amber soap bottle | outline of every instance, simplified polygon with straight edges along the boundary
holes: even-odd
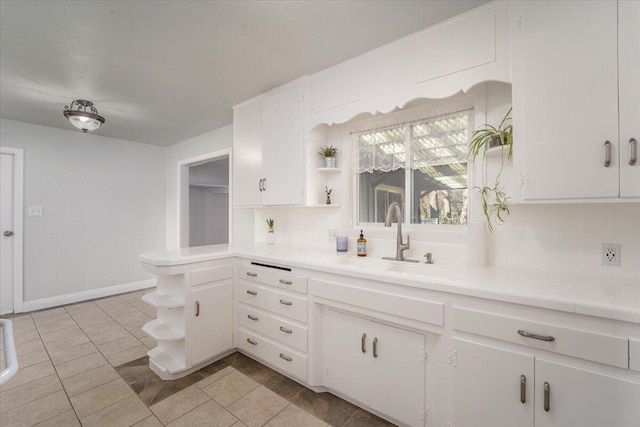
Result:
[[[362,229],[358,240],[357,241],[357,256],[366,256],[366,240],[364,237]]]

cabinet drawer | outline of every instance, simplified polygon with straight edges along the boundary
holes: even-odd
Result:
[[[629,349],[628,338],[602,334],[597,332],[575,329],[555,324],[550,324],[466,309],[454,306],[454,329],[460,331],[497,339],[583,359],[601,363],[625,369],[629,368]],[[553,341],[544,341],[544,337],[553,337]],[[522,336],[526,334],[531,336]]]
[[[307,322],[307,299],[286,294],[274,291],[269,292],[269,310],[275,314],[283,316],[305,323]]]
[[[191,285],[193,286],[201,284],[206,283],[217,281],[233,277],[232,276],[232,264],[227,264],[229,265],[225,265],[202,269],[194,270],[191,273]]]
[[[632,370],[640,372],[640,339],[630,338],[629,343],[629,360],[630,366],[628,367]]]
[[[238,300],[243,303],[251,305],[265,309],[269,309],[269,295],[270,291],[268,289],[251,284],[245,283],[239,280],[238,285]]]
[[[269,320],[269,316],[263,312],[258,311],[247,306],[239,305],[238,310],[238,321],[239,325],[248,329],[251,329],[265,335],[269,334],[270,327]]]
[[[239,278],[273,286],[302,293],[307,293],[307,281],[306,277],[293,274],[288,272],[275,270],[271,271],[262,268],[243,266],[238,268]]]
[[[283,371],[292,375],[304,381],[307,381],[307,357],[294,352],[278,345],[272,345],[271,350],[271,357],[269,361],[276,367]]]
[[[266,362],[269,362],[273,353],[274,353],[273,346],[270,342],[249,331],[239,327],[238,334],[238,347],[242,350]]]
[[[299,326],[283,319],[276,317],[269,317],[269,330],[268,335],[274,339],[280,342],[304,352],[307,352],[307,328]]]

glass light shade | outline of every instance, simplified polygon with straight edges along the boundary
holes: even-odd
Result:
[[[66,107],[63,113],[73,126],[81,130],[85,133],[98,129],[105,121],[103,117],[99,115],[92,102],[84,100],[77,100],[72,102],[71,107]],[[73,110],[75,104],[77,109]],[[88,108],[91,111],[87,111]]]
[[[102,123],[98,120],[92,117],[87,117],[83,115],[79,115],[83,112],[73,112],[67,116],[72,125],[84,132],[93,131],[99,128]]]

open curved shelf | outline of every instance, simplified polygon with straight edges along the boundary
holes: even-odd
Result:
[[[181,301],[163,293],[156,291],[157,292],[152,292],[143,296],[142,301],[156,308],[175,308],[184,306],[184,301]]]
[[[145,324],[142,329],[145,333],[153,338],[158,341],[175,341],[180,340],[185,338],[185,333],[173,328],[160,319],[156,319]]]
[[[163,370],[170,374],[172,374],[183,370],[186,368],[185,364],[181,363],[173,358],[161,349],[157,347],[148,351],[147,354],[152,361]]]

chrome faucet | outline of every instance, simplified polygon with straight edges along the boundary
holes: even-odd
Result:
[[[405,259],[404,256],[404,251],[410,248],[410,237],[411,236],[407,235],[407,240],[406,244],[403,243],[402,230],[402,214],[400,205],[396,202],[392,202],[387,210],[385,220],[385,227],[391,227],[392,223],[392,219],[394,211],[396,215],[398,227],[397,228],[397,235],[396,256],[395,258],[389,257],[383,257],[383,259],[402,261],[413,262],[418,262],[417,260]]]

